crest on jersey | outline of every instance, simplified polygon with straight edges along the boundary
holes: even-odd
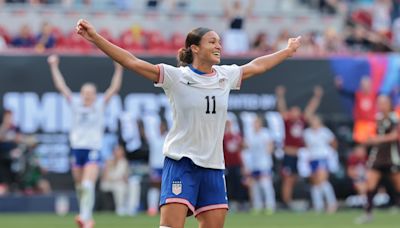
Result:
[[[219,81],[219,85],[221,88],[225,87],[226,81],[224,78],[221,78]]]
[[[180,181],[173,181],[172,184],[172,192],[176,195],[178,195],[182,193],[182,182]]]

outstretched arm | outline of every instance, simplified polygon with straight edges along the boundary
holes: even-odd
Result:
[[[115,66],[114,72],[110,87],[107,89],[104,95],[104,99],[105,103],[108,103],[112,96],[116,94],[120,89],[122,82],[123,69],[121,65],[116,62],[114,62],[114,66]]]
[[[101,50],[111,58],[126,68],[131,70],[137,73],[154,82],[158,81],[159,70],[157,66],[148,62],[142,60],[136,57],[127,51],[113,44],[107,40],[97,33],[93,25],[91,25],[88,21],[80,19],[78,22],[76,27],[77,33],[87,40],[91,42],[97,46]]]
[[[312,98],[311,98],[304,111],[304,118],[307,120],[315,113],[318,108],[320,104],[321,99],[323,94],[323,88],[320,86],[316,86],[314,89],[314,94]]]
[[[251,77],[255,75],[263,73],[277,65],[286,59],[292,56],[300,46],[300,42],[301,36],[296,37],[298,38],[289,38],[287,48],[284,49],[269,55],[265,55],[257,58],[246,64],[242,66],[243,78],[244,79],[246,79]]]
[[[277,103],[277,109],[284,118],[287,112],[287,106],[285,98],[285,87],[281,86],[278,86],[275,91]]]
[[[66,84],[63,76],[59,69],[59,57],[56,55],[50,55],[47,60],[49,64],[52,76],[52,79],[55,86],[58,91],[68,100],[72,99],[71,98],[71,91],[67,85]]]

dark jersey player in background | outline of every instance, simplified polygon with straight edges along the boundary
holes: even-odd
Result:
[[[373,202],[373,198],[380,180],[384,176],[390,177],[394,185],[396,191],[395,196],[395,201],[398,206],[400,206],[400,157],[398,119],[393,110],[390,98],[387,96],[382,95],[378,97],[377,103],[377,107],[379,111],[377,115],[377,135],[368,139],[366,143],[372,146],[369,156],[367,166],[368,166],[367,177],[367,202],[365,206],[365,214],[355,220],[358,224],[371,222],[373,219],[372,214]]]
[[[281,193],[283,202],[285,205],[290,207],[292,201],[293,189],[297,179],[298,169],[297,171],[298,152],[300,148],[304,147],[303,132],[306,126],[306,121],[312,116],[313,116],[319,105],[324,90],[319,86],[314,87],[314,94],[305,108],[303,114],[299,106],[292,106],[288,111],[285,98],[285,87],[279,85],[276,90],[277,106],[278,111],[281,113],[285,126],[284,155],[282,167],[282,188]]]

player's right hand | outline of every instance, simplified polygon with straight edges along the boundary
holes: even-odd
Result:
[[[50,55],[47,59],[48,64],[49,62],[49,65],[58,65],[59,63],[59,58],[58,56],[53,54],[54,55]]]
[[[93,42],[94,38],[96,37],[97,33],[93,25],[88,22],[87,20],[81,19],[77,22],[76,29],[77,34],[81,35],[82,37],[91,42]]]

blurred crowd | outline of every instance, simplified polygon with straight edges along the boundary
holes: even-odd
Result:
[[[293,36],[302,35],[302,48],[298,51],[304,55],[318,56],[329,54],[342,54],[372,52],[390,52],[399,50],[400,46],[400,2],[395,0],[302,0],[297,2],[316,12],[320,12],[321,18],[328,16],[340,18],[343,22],[340,27],[328,27],[309,29],[292,34],[292,27],[282,28],[276,33],[271,33],[266,30],[260,31],[256,34],[250,36],[246,30],[246,26],[252,26],[246,19],[253,16],[253,12],[257,7],[255,0],[243,2],[238,0],[231,1],[225,0],[221,2],[221,14],[228,23],[226,31],[219,31],[222,37],[224,50],[228,54],[252,54],[273,52],[285,46],[289,37]],[[44,22],[39,32],[33,33],[29,24],[23,25],[16,34],[9,33],[5,27],[0,27],[0,51],[9,48],[28,48],[37,52],[42,52],[48,50],[92,52],[96,50],[91,45],[83,40],[72,31],[63,31],[50,23]],[[100,33],[114,43],[131,51],[151,52],[172,54],[183,45],[186,31],[176,32],[170,35],[163,34],[162,30],[148,30],[138,24],[124,30],[117,35],[111,29],[101,29]],[[93,1],[78,1],[66,0],[64,1],[5,1],[6,3],[25,2],[32,4],[78,4],[94,5]],[[167,1],[173,9],[186,9],[191,1],[175,1]],[[158,8],[162,1],[148,0],[145,5],[150,11]],[[130,1],[103,1],[110,4],[119,5]]]

